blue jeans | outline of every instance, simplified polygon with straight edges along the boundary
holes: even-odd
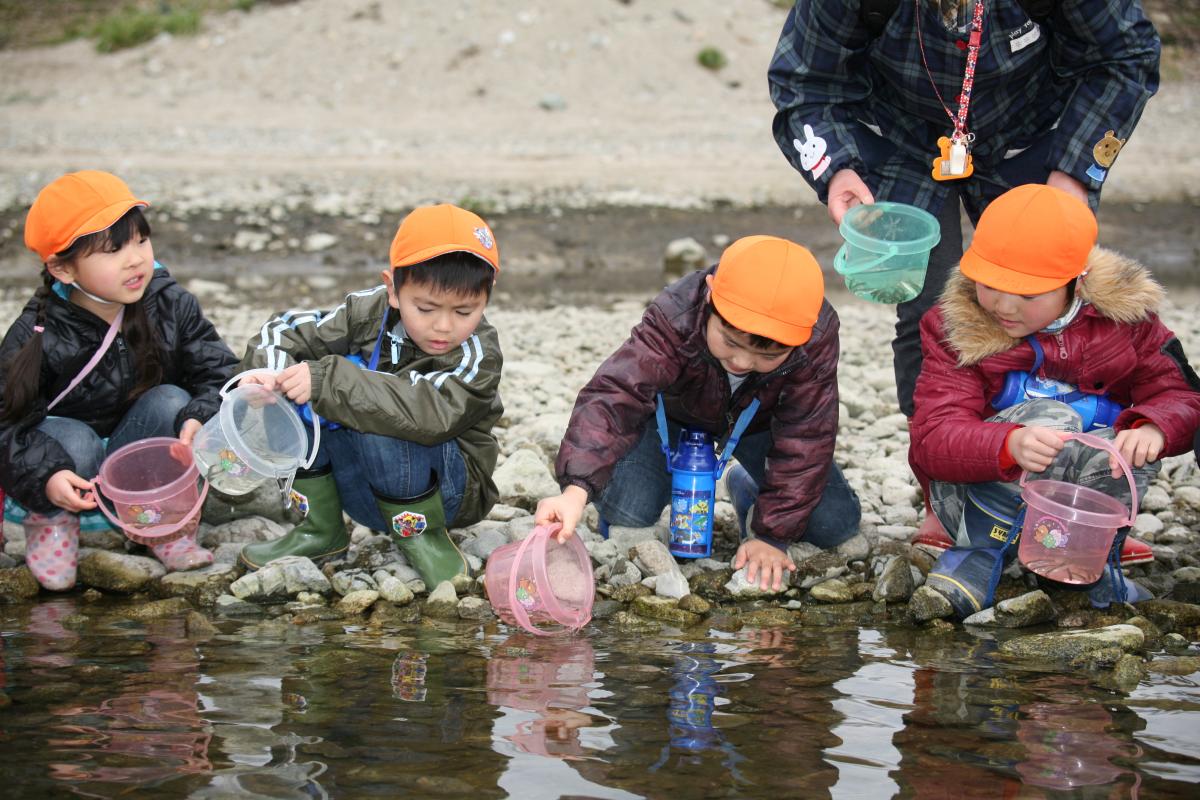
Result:
[[[106,441],[84,422],[72,418],[48,416],[36,429],[56,440],[73,460],[75,473],[89,480],[96,476],[106,455],[125,445],[153,437],[175,437],[175,418],[192,398],[186,390],[170,384],[163,384],[149,390],[139,397]]]
[[[376,494],[392,499],[416,497],[431,487],[431,474],[436,473],[447,523],[452,523],[461,505],[466,486],[466,465],[456,441],[452,439],[439,445],[427,446],[387,436],[362,432],[343,426],[331,431],[322,430],[320,450],[310,470],[318,470],[331,465],[344,510],[358,523],[377,531],[387,531],[388,527],[376,503]]]
[[[645,527],[653,524],[670,501],[671,481],[656,424],[652,418],[644,428],[642,436],[633,449],[618,461],[611,479],[596,501],[600,514],[609,524],[632,527]],[[859,500],[836,464],[831,461],[828,480],[820,500],[810,516],[801,540],[824,549],[834,547],[857,533],[861,512]],[[771,432],[765,431],[743,436],[733,455],[760,487],[765,480],[766,457],[773,444]],[[672,443],[677,442],[681,427],[668,419],[668,433]]]

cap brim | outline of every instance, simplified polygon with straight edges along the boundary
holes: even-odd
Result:
[[[1045,293],[1064,286],[1075,278],[1047,277],[1018,272],[985,259],[969,248],[964,254],[960,262],[960,270],[965,277],[998,291],[1016,295],[1036,295]]]
[[[786,346],[792,347],[804,344],[811,338],[812,327],[788,324],[727,301],[713,293],[712,302],[723,319],[732,326],[744,332],[763,336]]]
[[[135,207],[150,207],[148,202],[133,198],[120,200],[103,208],[79,226],[70,241],[55,251],[60,252],[67,249],[79,238],[106,230],[118,221],[131,209]]]
[[[426,248],[412,253],[397,263],[391,264],[392,268],[400,268],[414,265],[448,253],[461,252],[475,256],[486,263],[498,272],[497,264],[476,250],[449,245],[450,246],[438,246]]]

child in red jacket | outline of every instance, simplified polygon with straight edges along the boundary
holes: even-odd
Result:
[[[1159,467],[1158,458],[1186,452],[1200,419],[1200,383],[1175,336],[1156,315],[1164,292],[1142,265],[1096,246],[1097,222],[1085,204],[1062,191],[1043,185],[1024,185],[1003,194],[983,213],[972,243],[937,305],[921,321],[924,366],[918,379],[909,460],[929,494],[934,512],[958,545],[944,553],[930,576],[930,585],[946,594],[961,616],[981,609],[989,599],[980,575],[989,574],[1020,502],[1018,479],[1023,472],[1092,487],[1130,504],[1128,484],[1114,457],[1103,451],[1063,440],[1063,432],[1089,432],[1111,441],[1132,469],[1140,494]],[[1107,605],[1108,582],[1100,581],[1092,592],[1096,605]]]

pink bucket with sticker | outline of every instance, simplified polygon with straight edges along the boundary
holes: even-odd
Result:
[[[1133,524],[1138,511],[1138,493],[1129,465],[1109,441],[1089,434],[1073,433],[1064,437],[1114,454],[1127,479],[1131,493],[1131,508],[1103,492],[1071,483],[1048,479],[1026,483],[1028,472],[1021,477],[1022,494],[1027,509],[1018,547],[1018,560],[1033,572],[1056,581],[1072,584],[1091,584],[1102,576],[1118,528]]]
[[[535,635],[555,635],[569,633],[581,628],[590,620],[594,599],[594,580],[590,557],[578,536],[573,536],[563,545],[553,538],[561,525],[536,527],[525,540],[498,547],[487,560],[485,584],[488,597],[498,616],[508,624],[514,624]]]
[[[109,499],[116,511],[115,515],[98,496],[98,508],[134,542],[148,546],[163,544],[180,538],[196,530],[199,524],[201,508],[208,491],[207,483],[202,484],[190,450],[177,439],[162,437],[153,437],[123,446],[107,456],[93,482],[96,492]]]

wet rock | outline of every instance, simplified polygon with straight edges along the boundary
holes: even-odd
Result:
[[[489,602],[479,597],[470,596],[462,598],[458,603],[457,612],[459,619],[475,621],[485,621],[494,618],[495,615]]]
[[[654,591],[657,596],[677,600],[689,595],[691,591],[688,582],[681,572],[675,571],[656,575],[646,580],[654,580]]]
[[[308,591],[323,594],[330,592],[332,588],[329,580],[308,557],[290,556],[272,561],[257,571],[247,574],[233,583],[230,588],[231,593],[240,599],[255,601],[276,600],[293,596],[302,591]]]
[[[1177,655],[1185,653],[1190,649],[1190,642],[1184,637],[1176,633],[1168,633],[1163,638],[1163,647],[1169,652]]]
[[[373,576],[381,598],[390,603],[401,606],[411,603],[414,598],[414,594],[403,581],[384,570],[378,570]]]
[[[264,610],[261,606],[242,600],[232,595],[223,595],[218,598],[214,611],[219,614],[227,616],[261,616]]]
[[[360,569],[352,569],[335,573],[330,582],[334,591],[343,597],[353,592],[362,591],[378,591],[378,586],[372,575]]]
[[[992,607],[970,616],[964,620],[964,624],[983,625],[1012,629],[1032,626],[1053,621],[1057,615],[1056,608],[1048,595],[1040,589],[998,602]]]
[[[0,603],[17,603],[22,602],[38,595],[40,587],[30,570],[24,566],[7,569],[0,569]]]
[[[837,577],[814,585],[810,591],[810,596],[814,601],[822,603],[846,603],[854,600],[854,594],[849,584]]]
[[[907,557],[903,556],[894,556],[887,563],[878,579],[872,597],[877,602],[906,602],[912,595],[916,587],[912,572],[912,567]]]
[[[124,618],[142,621],[160,619],[177,616],[194,610],[187,600],[181,597],[175,597],[162,600],[154,601],[137,605],[123,609],[120,613]]]
[[[616,586],[613,586],[609,596],[614,600],[623,603],[630,603],[640,597],[648,596],[652,594],[651,590],[646,586],[640,583],[635,583]]]
[[[1148,600],[1138,604],[1137,609],[1140,614],[1154,622],[1162,630],[1168,632],[1179,631],[1200,625],[1200,606],[1196,605],[1169,600]]]
[[[369,621],[370,626],[389,628],[407,626],[419,621],[421,617],[420,609],[413,605],[398,606],[385,601],[375,602]]]
[[[792,558],[798,567],[791,579],[791,584],[803,589],[808,589],[820,582],[845,575],[848,570],[847,559],[834,551],[822,551],[811,557],[798,560]]]
[[[343,617],[352,617],[364,614],[376,601],[379,597],[379,592],[373,589],[357,589],[346,593],[338,603],[334,606],[334,610]]]
[[[1142,616],[1138,615],[1125,620],[1125,624],[1134,625],[1143,631],[1144,637],[1144,649],[1149,650],[1157,649],[1161,646],[1162,640],[1162,633],[1158,627],[1150,620]]]
[[[1200,671],[1200,656],[1171,656],[1169,657],[1158,657],[1148,663],[1148,671],[1165,675],[1186,676]]]
[[[1146,665],[1141,658],[1130,654],[1125,654],[1120,657],[1113,666],[1111,679],[1116,688],[1120,691],[1127,693],[1134,690],[1147,673]]]
[[[675,601],[665,598],[653,596],[643,596],[635,599],[632,604],[632,609],[634,613],[640,616],[665,622],[681,627],[686,627],[698,623],[701,619],[700,615],[681,609]]]
[[[779,590],[761,588],[758,582],[758,574],[754,582],[750,582],[746,576],[746,567],[734,572],[729,580],[724,586],[725,591],[731,596],[738,599],[751,599],[772,596],[780,594],[789,588],[786,579],[782,582]]]
[[[560,490],[549,469],[540,456],[529,449],[517,449],[494,472],[493,479],[499,491],[500,496],[505,503],[532,510],[541,498],[558,494]]]
[[[689,581],[692,592],[711,601],[719,601],[727,597],[724,587],[732,578],[733,570],[727,567],[722,569],[704,572],[693,576]]]
[[[710,603],[692,592],[679,599],[678,607],[686,611],[702,615],[709,613],[712,607]]]
[[[627,610],[621,610],[612,616],[611,621],[616,630],[625,635],[639,635],[660,633],[661,627],[660,623],[640,616]]]
[[[423,607],[423,613],[427,616],[434,618],[451,620],[458,619],[458,597],[455,591],[453,584],[448,581],[442,581],[429,595]]]
[[[623,604],[614,600],[599,599],[595,601],[592,611],[592,616],[593,620],[604,620],[612,617],[623,609]],[[688,597],[695,597],[693,594]]]
[[[238,577],[239,569],[231,564],[215,563],[201,569],[184,572],[167,573],[158,582],[154,594],[161,596],[185,598],[192,605],[201,608],[212,608],[220,596],[227,593],[233,581]]]
[[[874,603],[866,601],[829,605],[809,604],[802,607],[799,613],[799,619],[803,625],[817,627],[865,623],[874,619]]]
[[[1136,652],[1142,649],[1145,637],[1137,626],[1119,624],[1096,629],[1075,631],[1061,631],[1020,637],[1003,642],[999,646],[999,652],[1013,657],[1068,661],[1087,653],[1115,647],[1127,652]]]
[[[758,628],[777,627],[783,627],[794,625],[797,619],[796,612],[781,608],[762,608],[746,612],[741,615],[742,622],[745,626]]]
[[[151,558],[121,554],[100,550],[83,550],[78,560],[78,582],[104,590],[126,593],[132,593],[146,588],[154,581],[163,577],[166,573],[165,567],[155,559]]]
[[[475,580],[472,576],[460,573],[453,576],[450,580],[451,585],[453,586],[457,595],[462,596],[468,594],[475,588],[476,584]]]
[[[185,619],[185,629],[188,636],[196,638],[203,638],[215,635],[219,633],[219,629],[210,622],[207,617],[193,610],[188,612]]]

